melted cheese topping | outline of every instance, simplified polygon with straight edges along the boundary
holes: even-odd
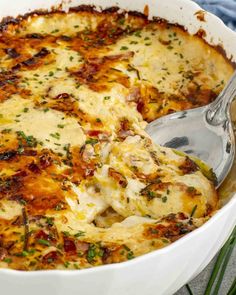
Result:
[[[2,120],[0,130],[9,129],[16,132],[21,131],[36,138],[44,148],[50,149],[56,152],[65,152],[64,147],[69,144],[72,145],[78,145],[82,146],[84,143],[86,138],[81,128],[76,119],[72,118],[66,118],[63,113],[49,109],[36,109],[32,103],[19,97],[13,97],[1,104],[1,113],[4,119]]]
[[[108,11],[100,13],[84,9],[76,11],[51,13],[43,15],[31,15],[4,26],[0,38],[0,266],[24,270],[53,269],[76,269],[124,261],[165,246],[203,224],[217,210],[218,198],[213,184],[192,160],[169,149],[155,145],[144,131],[146,123],[171,112],[201,106],[214,100],[234,70],[223,56],[197,36],[191,36],[179,27],[164,22],[148,21],[145,17]]]

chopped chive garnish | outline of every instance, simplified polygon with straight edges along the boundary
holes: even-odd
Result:
[[[58,124],[57,127],[63,129],[65,125],[61,124]]]
[[[51,132],[50,136],[58,140],[60,139],[60,134],[57,132],[52,134]]]
[[[162,202],[165,203],[167,202],[167,196],[163,196],[165,197],[162,197]]]
[[[216,261],[215,265],[210,278],[204,294],[205,295],[210,295],[214,284],[219,272],[223,271],[224,273],[223,265],[225,264],[224,268],[225,267],[226,268],[229,258],[232,252],[231,250],[231,246],[232,248],[235,246],[236,234],[236,227],[235,227],[231,235],[221,250]],[[221,284],[223,277],[224,276],[219,275],[219,280],[216,284],[216,287],[219,288]],[[217,293],[213,293],[211,294],[217,295]],[[228,253],[230,251],[229,255],[228,257]],[[225,261],[226,259],[226,263]]]
[[[77,231],[79,232],[75,234],[75,235],[73,236],[77,238],[85,235],[85,232],[83,231]]]
[[[87,140],[86,139],[85,144],[89,144],[93,145],[97,143],[99,141],[97,139],[91,138]]]
[[[3,261],[3,262],[10,263],[12,262],[12,259],[10,258],[5,258]]]
[[[227,294],[228,295],[232,295],[236,294],[236,277],[232,284]]]
[[[193,217],[196,211],[197,207],[197,205],[195,205],[192,210],[191,215],[190,213],[190,217]]]
[[[38,239],[37,242],[42,245],[49,246],[50,246],[50,242],[46,240],[42,239]]]
[[[234,247],[236,239],[234,238],[233,244],[232,242],[230,245],[230,247],[223,263],[221,269],[218,279],[217,284],[216,282],[215,288],[213,292],[213,294],[218,294],[221,284],[222,283],[225,272]]]
[[[190,295],[194,295],[189,285],[187,283],[185,286]]]

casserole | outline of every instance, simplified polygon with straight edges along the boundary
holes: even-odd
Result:
[[[164,293],[162,292],[162,290],[160,294]],[[170,20],[169,18],[168,20]],[[183,11],[183,8],[182,9]],[[129,292],[129,294],[130,294],[130,293]]]

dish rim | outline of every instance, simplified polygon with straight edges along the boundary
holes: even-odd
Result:
[[[131,267],[148,258],[156,257],[175,250],[177,248],[193,237],[201,235],[201,233],[211,226],[215,221],[228,211],[229,211],[231,207],[236,206],[236,192],[234,192],[231,198],[207,221],[202,225],[198,228],[180,238],[176,241],[160,249],[157,249],[134,258],[134,259],[121,262],[117,263],[112,263],[104,265],[95,266],[88,268],[77,269],[73,270],[69,269],[67,270],[63,269],[41,270],[34,270],[28,271],[11,269],[9,268],[0,268],[0,275],[2,274],[16,276],[21,277],[23,276],[28,278],[30,277],[50,275],[51,276],[72,276],[72,273],[75,277],[79,273],[82,275],[86,275],[92,272],[98,272],[105,271],[109,270],[114,271],[129,265]],[[181,1],[186,2],[194,8],[202,11],[221,26],[221,28],[230,33],[236,37],[236,33],[231,28],[227,27],[221,19],[217,16],[203,9],[200,5],[190,0]],[[229,57],[227,51],[224,47],[222,47],[225,57],[231,62],[236,63],[236,53],[233,59],[231,58],[234,56]],[[67,0],[61,0],[61,4],[66,4],[70,5],[73,1]],[[94,5],[96,9],[101,7],[101,5]],[[205,42],[212,46],[206,39],[202,38]],[[119,0],[117,0],[117,5],[119,8]],[[0,17],[0,22],[1,22],[4,17]],[[76,4],[69,7],[76,7]],[[82,0],[80,5],[84,5]],[[93,4],[85,3],[89,6]],[[30,14],[32,13],[38,10],[33,10]],[[166,19],[168,22],[173,23],[167,19]],[[155,16],[151,14],[151,18]],[[188,26],[186,29],[188,33]],[[191,35],[191,31],[189,34]],[[150,13],[149,16],[150,19]]]

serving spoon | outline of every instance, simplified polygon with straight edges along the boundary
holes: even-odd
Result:
[[[232,77],[223,90],[219,95],[214,102],[206,106],[167,115],[152,122],[146,127],[146,132],[150,135],[154,142],[166,147],[177,149],[191,156],[197,157],[213,169],[217,180],[216,186],[219,187],[231,169],[234,160],[235,152],[235,143],[232,122],[230,116],[230,105],[236,95],[236,70]]]

